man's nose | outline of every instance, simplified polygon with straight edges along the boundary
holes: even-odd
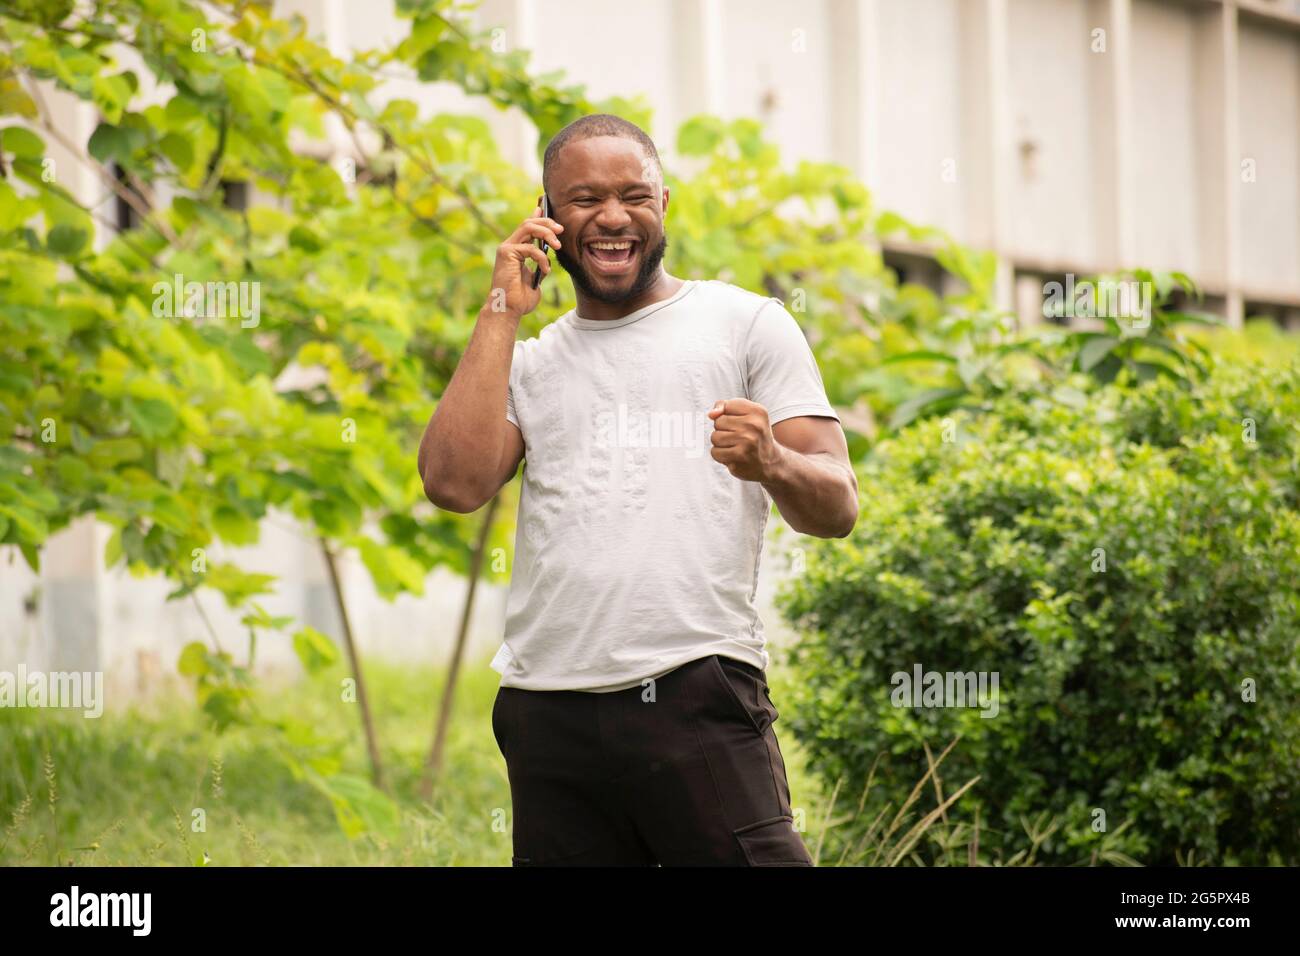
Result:
[[[596,224],[603,229],[614,231],[624,228],[632,222],[631,218],[620,199],[612,197],[601,204],[595,220]]]

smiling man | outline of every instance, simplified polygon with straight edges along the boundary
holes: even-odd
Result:
[[[794,530],[822,537],[848,535],[858,515],[857,487],[842,430],[804,335],[781,303],[725,283],[675,278],[662,267],[668,198],[655,145],[641,129],[617,117],[593,114],[557,133],[545,152],[543,179],[551,216],[537,209],[498,247],[491,288],[462,359],[426,429],[418,460],[426,494],[438,507],[468,514],[486,503],[525,464],[504,641],[491,665],[503,675],[491,720],[507,766],[514,812],[514,865],[811,865],[794,818],[766,675],[769,658],[755,600],[761,546],[772,502]],[[540,302],[528,260],[548,276],[551,266],[536,240],[548,243],[573,282],[578,306],[526,341],[515,341],[519,320]]]

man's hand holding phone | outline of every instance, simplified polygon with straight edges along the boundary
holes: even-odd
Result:
[[[545,251],[545,245],[562,247],[558,236],[564,227],[544,214],[544,201],[535,208],[533,216],[525,220],[497,249],[492,279],[492,288],[484,312],[507,315],[517,319],[530,312],[539,304],[541,294],[532,272],[525,263],[532,259],[541,275],[549,275],[551,264]],[[541,248],[533,242],[545,243]]]

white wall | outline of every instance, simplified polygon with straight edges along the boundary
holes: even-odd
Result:
[[[877,206],[894,210],[921,224],[943,227],[959,235],[963,233],[963,190],[976,187],[967,179],[968,158],[961,147],[961,49],[957,0],[924,0],[903,4],[885,1],[876,7],[882,91],[878,98],[880,153],[866,161],[880,172],[871,178],[877,189]],[[956,170],[955,182],[942,177],[947,168]]]
[[[1278,34],[1253,25],[1243,25],[1241,32],[1240,82],[1241,155],[1255,164],[1255,182],[1241,182],[1237,190],[1240,198],[1241,277],[1244,285],[1263,293],[1282,292],[1300,295],[1300,137],[1300,42],[1295,34]]]
[[[1094,218],[1100,214],[1098,168],[1104,156],[1094,126],[1092,73],[1104,70],[1106,53],[1092,53],[1090,20],[1087,5],[1071,0],[1012,0],[1008,10],[1010,120],[1014,161],[1009,175],[1011,218],[1010,250],[1021,255],[1061,261],[1098,262],[1103,259]]]
[[[1198,273],[1200,225],[1198,210],[1195,98],[1195,10],[1155,0],[1138,0],[1133,6],[1133,45],[1138,54],[1133,59],[1133,136],[1131,146],[1137,183],[1135,228],[1137,260],[1152,269],[1180,269],[1192,274]]]

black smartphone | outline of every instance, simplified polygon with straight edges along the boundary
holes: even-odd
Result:
[[[540,206],[542,218],[550,218],[550,209],[548,197],[543,193]],[[538,288],[543,275],[543,271],[539,265],[535,270],[532,285],[534,289]],[[536,241],[543,254],[549,254],[549,246],[545,240],[540,238]]]

